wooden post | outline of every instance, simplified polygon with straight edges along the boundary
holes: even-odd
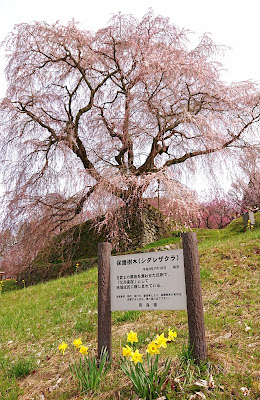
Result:
[[[158,210],[160,210],[160,181],[158,178],[158,196],[157,200],[158,204]]]
[[[205,360],[207,355],[206,352],[206,346],[205,333],[204,318],[202,298],[200,274],[199,260],[197,236],[195,232],[188,232],[182,234],[184,260],[185,278],[186,286],[187,304],[188,320],[190,344],[192,349],[192,353],[194,358],[198,363]]]
[[[109,358],[111,358],[111,308],[110,285],[110,259],[112,247],[110,243],[105,242],[98,244],[98,355],[99,359],[103,347],[107,348]]]

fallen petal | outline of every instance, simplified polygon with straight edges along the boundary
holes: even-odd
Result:
[[[202,400],[206,399],[206,397],[204,393],[200,391],[201,392],[196,392],[195,394],[190,396],[189,399],[190,400]]]
[[[189,388],[190,390],[207,389],[208,389],[209,386],[207,381],[202,379],[198,379],[197,381],[192,384],[191,385]]]
[[[250,390],[246,387],[241,387],[240,390],[242,391],[243,395],[244,396],[248,396],[250,394]]]
[[[215,384],[213,379],[213,375],[211,374],[210,373],[208,384],[208,388],[212,389],[215,388]]]

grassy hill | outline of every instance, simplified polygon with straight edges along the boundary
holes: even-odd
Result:
[[[256,227],[252,230],[244,232],[241,218],[233,222],[224,230],[197,230],[199,247],[208,357],[208,362],[200,367],[193,364],[187,348],[188,332],[186,311],[118,312],[112,313],[112,342],[113,359],[112,368],[97,393],[80,395],[70,373],[69,366],[77,356],[71,345],[74,339],[81,337],[83,342],[95,352],[97,345],[97,270],[95,266],[84,272],[33,286],[21,289],[0,294],[0,400],[28,399],[40,400],[91,399],[135,399],[131,385],[119,367],[119,358],[127,333],[131,329],[137,331],[141,348],[158,333],[167,332],[168,327],[175,329],[178,335],[176,341],[164,351],[163,356],[172,358],[172,363],[167,394],[167,399],[189,399],[193,392],[191,385],[199,378],[208,380],[211,373],[215,383],[215,388],[204,392],[207,399],[259,399],[260,394],[259,349],[259,317],[260,313],[259,298],[260,221],[258,214]],[[166,247],[172,244],[180,246],[179,238],[170,237],[146,246],[146,250]],[[62,340],[69,344],[64,356],[57,349]]]

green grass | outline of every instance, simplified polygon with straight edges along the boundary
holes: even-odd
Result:
[[[15,359],[11,359],[7,357],[3,357],[5,358],[1,360],[1,368],[4,373],[5,373],[6,377],[13,378],[23,378],[29,375],[34,369],[34,362],[31,357],[27,359],[21,356],[19,356]]]
[[[198,378],[207,379],[212,373],[216,388],[205,395],[210,399],[244,399],[241,387],[247,387],[251,394],[245,398],[257,400],[260,389],[259,376],[259,318],[260,313],[259,300],[259,241],[260,237],[259,216],[257,216],[257,224],[253,230],[244,232],[241,219],[234,221],[224,230],[198,230],[201,274],[209,362],[200,368],[193,363],[187,349],[188,337],[187,316],[185,311],[121,312],[112,312],[112,344],[113,358],[112,369],[96,394],[80,395],[69,371],[69,364],[76,360],[77,354],[71,350],[66,351],[64,356],[58,352],[58,347],[62,340],[68,343],[70,348],[74,339],[81,336],[83,343],[89,346],[92,352],[96,355],[97,341],[97,267],[78,274],[14,291],[3,292],[0,296],[1,301],[0,316],[0,399],[16,400],[39,399],[39,394],[43,394],[46,400],[75,399],[115,399],[118,391],[122,400],[133,399],[134,395],[130,384],[118,366],[121,347],[126,341],[126,333],[131,329],[138,332],[140,348],[144,350],[149,339],[153,339],[157,333],[166,332],[169,326],[177,330],[178,337],[175,343],[167,348],[163,354],[172,357],[172,366],[167,395],[169,399],[188,399],[191,393],[189,385]],[[151,244],[150,248],[175,243],[181,239],[173,237]],[[22,374],[24,366],[18,360],[28,361],[28,369]],[[180,381],[181,392],[174,380],[177,376]]]
[[[6,378],[5,379],[1,379],[0,388],[0,399],[3,400],[14,400],[18,399],[20,394],[21,394],[21,391],[15,379],[15,378],[10,379]]]
[[[168,238],[163,238],[155,242],[149,244],[145,246],[142,250],[148,250],[154,248],[155,248],[172,244],[176,244],[176,247],[180,242],[180,237],[177,237],[173,236]]]

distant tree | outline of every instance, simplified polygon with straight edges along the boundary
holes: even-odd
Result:
[[[260,150],[256,148],[252,149],[248,149],[243,155],[240,160],[240,167],[242,172],[233,183],[229,194],[231,198],[239,207],[242,213],[248,210],[260,210]]]
[[[188,33],[171,25],[167,19],[148,12],[139,23],[134,17],[120,14],[114,16],[108,26],[94,33],[80,30],[73,21],[66,26],[56,23],[52,25],[43,22],[25,23],[17,25],[4,42],[8,60],[6,71],[8,83],[6,96],[0,103],[1,119],[1,158],[5,176],[7,221],[14,224],[33,215],[40,226],[46,225],[45,231],[63,230],[86,212],[96,214],[102,210],[105,214],[104,223],[113,227],[113,236],[118,238],[115,227],[122,208],[127,207],[141,212],[146,191],[155,186],[158,179],[172,191],[184,170],[196,167],[204,158],[205,164],[214,159],[213,154],[218,152],[223,158],[232,157],[232,149],[255,143],[254,125],[259,121],[259,90],[253,82],[225,84],[220,78],[221,66],[215,58],[222,49],[217,47],[208,35],[204,35],[196,48],[190,50],[187,45]],[[48,194],[57,192],[66,200],[54,203]],[[43,204],[48,213],[48,219],[42,212]]]
[[[255,210],[260,210],[260,172],[258,171],[257,173],[257,171],[250,176],[250,180],[247,187],[245,188],[244,192],[243,201],[248,209]]]
[[[199,228],[218,229],[224,228],[226,226],[235,218],[238,208],[236,205],[229,200],[219,197],[210,200],[201,204],[200,211],[198,214],[197,225]]]
[[[167,217],[169,221],[173,221],[175,225],[177,230],[182,229],[185,227],[196,226],[201,210],[201,205],[199,202],[197,193],[180,184],[176,182],[174,188],[171,185],[171,190],[167,187],[163,187],[162,184],[158,185],[157,189],[153,191],[153,197],[149,197],[147,201],[161,212]]]

